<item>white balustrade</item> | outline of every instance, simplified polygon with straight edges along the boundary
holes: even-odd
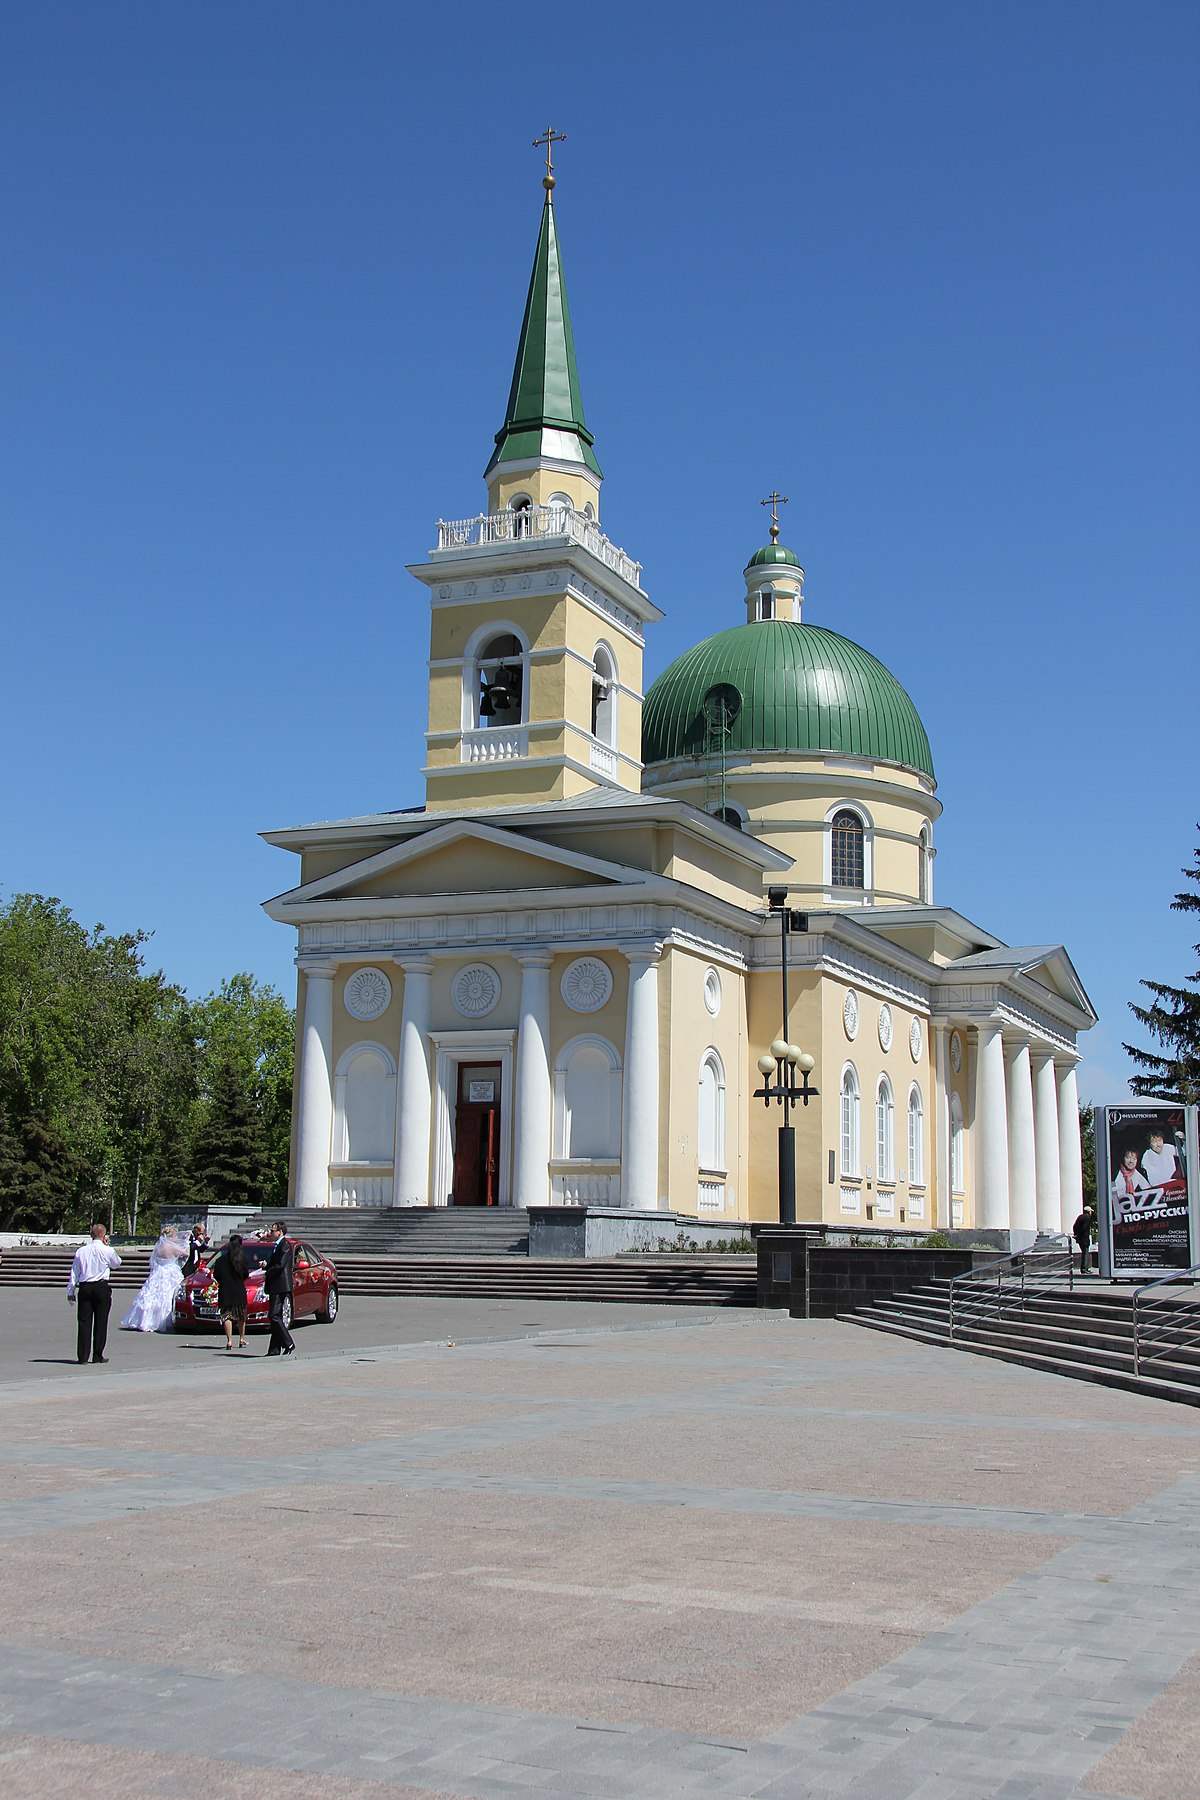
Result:
[[[725,1210],[726,1202],[726,1184],[722,1181],[700,1178],[698,1182],[698,1196],[697,1203],[699,1212],[721,1212]]]
[[[861,1209],[859,1188],[851,1186],[842,1186],[840,1190],[840,1211],[844,1214],[858,1214]]]
[[[528,743],[526,727],[493,727],[467,731],[463,733],[461,747],[461,761],[469,764],[490,763],[521,759],[527,755]]]
[[[615,752],[611,749],[597,741],[593,741],[590,747],[590,767],[607,776],[615,776],[617,771],[617,757]]]
[[[620,1204],[620,1163],[613,1163],[600,1168],[593,1166],[582,1168],[551,1164],[550,1201],[552,1205],[583,1205],[616,1206]]]
[[[563,539],[580,544],[632,586],[640,586],[641,566],[607,538],[594,521],[578,510],[560,506],[541,505],[450,521],[438,520],[438,550],[458,550],[537,540]]]
[[[390,1166],[386,1168],[362,1169],[345,1165],[331,1169],[330,1205],[336,1207],[382,1208],[391,1206],[392,1194],[392,1170]]]

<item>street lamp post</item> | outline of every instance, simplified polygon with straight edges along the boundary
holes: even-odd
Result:
[[[754,1093],[769,1108],[773,1100],[783,1107],[783,1120],[779,1127],[778,1165],[779,1220],[784,1226],[796,1223],[796,1179],[795,1128],[791,1121],[793,1108],[800,1101],[806,1107],[820,1092],[808,1079],[816,1064],[812,1056],[789,1043],[788,944],[790,931],[807,931],[807,916],[786,908],[787,889],[773,888],[767,891],[771,910],[779,912],[781,921],[781,967],[783,1014],[783,1030],[781,1036],[772,1042],[769,1052],[758,1059],[757,1067],[763,1078],[763,1086]],[[797,1069],[803,1082],[797,1086]]]

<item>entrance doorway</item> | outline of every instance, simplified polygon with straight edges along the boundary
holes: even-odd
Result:
[[[501,1063],[459,1064],[455,1127],[453,1204],[463,1206],[493,1206],[498,1204],[501,1084]]]

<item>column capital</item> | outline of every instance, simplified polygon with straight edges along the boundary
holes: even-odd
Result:
[[[527,950],[512,950],[513,959],[523,968],[540,968],[549,969],[553,961],[554,952],[548,949],[539,948]]]
[[[432,975],[435,963],[431,957],[419,954],[408,955],[397,953],[390,959],[406,975]]]
[[[661,956],[663,949],[663,945],[661,941],[640,945],[629,946],[623,948],[623,953],[631,966],[638,965],[649,966],[657,962]]]
[[[332,980],[337,972],[337,964],[332,961],[309,961],[301,957],[297,957],[296,962],[298,968],[307,978],[328,979]]]

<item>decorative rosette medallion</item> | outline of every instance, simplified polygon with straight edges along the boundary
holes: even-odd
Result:
[[[451,989],[452,1002],[461,1016],[476,1019],[489,1015],[498,1004],[501,992],[500,978],[494,969],[484,964],[475,964],[462,969],[454,979]]]
[[[878,1037],[881,1048],[885,1053],[890,1050],[893,1040],[893,1016],[890,1006],[885,1003],[880,1006],[878,1020]]]
[[[956,1074],[961,1072],[963,1056],[962,1043],[959,1032],[955,1031],[951,1034],[950,1045],[950,1058],[953,1069]]]
[[[923,1032],[920,1019],[914,1016],[910,1023],[909,1034],[909,1045],[911,1057],[914,1063],[919,1062],[922,1054],[923,1044]]]
[[[388,976],[379,968],[370,967],[357,970],[347,979],[343,997],[346,1010],[356,1020],[367,1022],[376,1019],[387,1009],[392,997],[392,987]]]
[[[843,1022],[847,1038],[852,1041],[856,1038],[859,1026],[860,1014],[858,997],[855,990],[851,989],[846,992],[843,1010]]]
[[[570,962],[561,977],[560,990],[564,1001],[571,1010],[578,1013],[596,1012],[606,1004],[613,990],[613,978],[607,964],[595,957],[580,957]]]

